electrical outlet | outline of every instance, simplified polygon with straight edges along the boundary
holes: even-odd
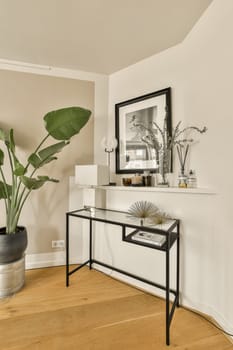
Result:
[[[63,249],[65,248],[65,244],[64,240],[52,240],[52,247],[53,249],[57,248],[61,248]]]

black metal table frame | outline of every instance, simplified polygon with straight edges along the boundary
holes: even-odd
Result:
[[[83,267],[88,264],[90,269],[92,269],[92,264],[94,263],[110,269],[160,289],[165,291],[166,309],[166,345],[170,345],[170,327],[176,306],[179,307],[179,294],[180,272],[180,223],[178,219],[174,220],[174,224],[166,231],[161,230],[159,229],[142,226],[128,224],[92,217],[85,217],[79,214],[85,208],[66,213],[66,286],[69,287],[69,276]],[[103,262],[93,259],[93,229],[92,225],[93,221],[97,221],[119,226],[122,228],[122,240],[128,242],[151,248],[156,250],[160,250],[166,252],[166,281],[165,286],[151,281],[139,276],[132,274],[129,272],[107,264]],[[90,220],[89,229],[89,259],[77,267],[70,271],[69,268],[69,217],[75,217]],[[126,228],[139,229],[148,232],[157,233],[166,236],[166,241],[163,246],[164,248],[153,246],[139,242],[131,241],[127,240]],[[176,290],[170,288],[170,249],[176,241]],[[170,309],[170,293],[174,295],[174,300]],[[103,210],[118,212],[114,210],[102,209]],[[176,227],[176,233],[172,232]],[[172,234],[172,240],[170,239]]]

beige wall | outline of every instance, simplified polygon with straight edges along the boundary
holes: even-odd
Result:
[[[34,149],[45,134],[45,130],[43,124],[43,116],[49,111],[60,108],[74,105],[84,107],[94,111],[94,83],[86,81],[38,75],[27,73],[0,70],[0,127],[14,128],[16,142],[18,145],[18,151],[21,159],[25,159]],[[45,184],[41,190],[33,192],[23,211],[21,218],[20,223],[27,226],[29,235],[29,243],[27,253],[42,253],[51,251],[51,241],[54,239],[64,239],[65,231],[65,213],[68,209],[68,177],[74,173],[74,164],[85,164],[93,162],[93,136],[94,132],[93,114],[85,128],[81,130],[80,134],[73,138],[71,144],[64,149],[58,156],[59,160],[46,166],[41,173],[59,179],[61,183],[57,184],[51,183]],[[5,225],[5,215],[1,204],[0,225]]]

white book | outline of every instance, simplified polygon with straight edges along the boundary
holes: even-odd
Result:
[[[166,240],[166,238],[165,236],[153,233],[141,231],[138,232],[131,236],[131,239],[137,241],[146,243],[151,244],[158,246],[162,246]]]

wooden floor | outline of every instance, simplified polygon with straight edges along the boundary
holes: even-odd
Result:
[[[54,350],[74,350],[147,350],[154,349],[159,350],[168,349],[165,344],[165,305],[164,301],[122,283],[94,270],[90,271],[85,267],[71,277],[71,284],[69,288],[65,288],[65,268],[60,267],[27,271],[25,288],[10,299],[0,299],[0,350]],[[211,325],[198,316],[181,308],[176,310],[171,329],[171,345],[169,349],[184,350],[231,350],[233,346],[225,336]]]

